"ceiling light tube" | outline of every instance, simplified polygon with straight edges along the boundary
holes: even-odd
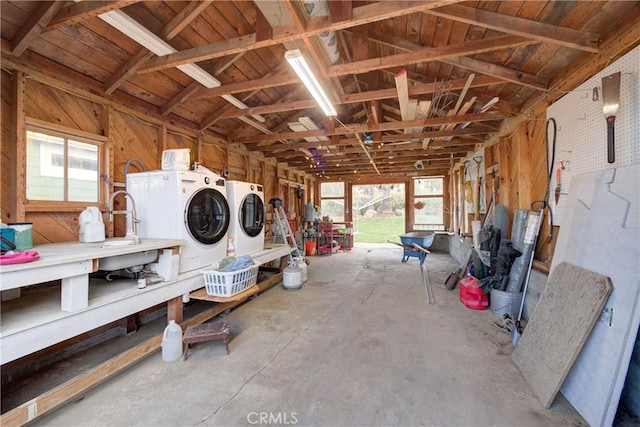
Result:
[[[158,56],[163,56],[178,52],[171,45],[153,33],[121,10],[114,10],[97,15],[98,17],[108,24],[115,28]],[[177,66],[177,68],[207,88],[213,88],[221,86],[221,82],[206,71],[197,65],[192,63],[188,63]],[[222,98],[238,108],[243,109],[249,108],[246,104],[231,95],[223,95]],[[252,117],[261,122],[265,122],[265,118],[259,115],[253,115]]]
[[[333,106],[303,57],[301,51],[297,49],[285,52],[285,57],[302,82],[323,111],[328,116],[336,116],[337,113]]]

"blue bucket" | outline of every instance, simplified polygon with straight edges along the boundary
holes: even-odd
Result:
[[[14,244],[15,234],[15,230],[11,228],[1,228],[0,231],[0,236],[8,241],[12,244]],[[0,241],[0,246],[3,251],[7,251],[15,249],[15,247],[12,247],[3,241]]]

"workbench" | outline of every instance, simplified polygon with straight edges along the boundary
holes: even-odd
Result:
[[[163,302],[173,303],[176,311],[172,313],[169,303],[167,315],[170,321],[175,314],[179,315],[182,329],[202,323],[242,303],[246,299],[214,304],[210,309],[182,322],[182,300],[188,297],[189,292],[204,287],[204,280],[200,270],[181,274],[176,281],[164,282],[141,289],[130,281],[111,282],[106,286],[90,286],[90,304],[87,309],[72,313],[63,312],[49,302],[48,313],[41,309],[47,305],[46,298],[24,301],[24,305],[31,308],[29,315],[33,314],[37,318],[25,319],[21,322],[8,321],[12,311],[8,306],[17,304],[21,299],[3,302],[0,342],[0,352],[2,364],[106,324]],[[27,423],[67,402],[72,401],[96,385],[143,359],[160,348],[163,334],[159,334],[83,373],[3,414],[0,418],[0,425],[21,425]],[[287,246],[265,243],[265,250],[250,255],[260,266],[279,259],[281,267],[293,249]],[[262,292],[282,281],[282,271],[257,284],[258,292]],[[107,296],[106,288],[112,288]],[[119,287],[115,293],[113,287]]]
[[[132,279],[107,281],[102,279],[88,278],[88,271],[71,269],[72,274],[58,272],[58,280],[62,276],[73,277],[87,274],[87,307],[71,311],[61,310],[60,293],[64,291],[63,285],[31,286],[24,291],[22,297],[2,302],[0,317],[0,364],[4,364],[94,329],[163,303],[167,303],[167,316],[169,320],[183,321],[182,306],[191,292],[204,287],[204,279],[200,269],[180,274],[176,280],[161,282],[139,290],[136,281]],[[54,267],[62,263],[69,263],[75,268],[75,263],[86,264],[75,255],[61,255],[56,263],[49,260],[50,248],[60,248],[63,244],[48,245],[40,261],[21,265],[19,269],[11,269],[7,277],[14,275],[11,282],[5,283],[5,266],[1,270],[2,286],[10,289],[18,283],[39,282],[43,280],[52,280],[52,273],[47,271],[46,266]],[[254,260],[259,266],[288,255],[292,249],[285,245],[267,245],[265,250],[252,254]],[[73,247],[82,249],[93,265],[94,260],[104,256],[104,252],[84,245],[98,245],[72,242]],[[182,241],[159,239],[143,239],[141,245],[136,245],[138,250],[149,245],[173,245]],[[38,267],[36,271],[45,271],[44,276],[32,272],[34,279],[17,282],[18,277],[29,277],[29,264]],[[108,248],[110,256],[126,253],[125,247]],[[212,264],[211,268],[216,268],[217,264]],[[156,240],[152,243],[146,240]]]
[[[98,259],[160,249],[173,249],[176,254],[180,245],[184,244],[184,240],[176,239],[161,239],[145,238],[140,240],[139,244],[104,247],[105,242],[90,243],[70,242],[47,244],[34,246],[32,250],[38,252],[41,257],[37,260],[32,262],[0,266],[0,290],[5,291],[31,285],[57,280],[61,280],[61,310],[70,312],[86,308],[88,304],[89,288],[89,274],[98,270]]]

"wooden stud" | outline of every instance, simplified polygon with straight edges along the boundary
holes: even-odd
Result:
[[[164,124],[158,127],[158,138],[156,158],[156,165],[159,170],[162,164],[162,159],[163,151],[166,150],[167,144],[167,128]]]
[[[518,182],[517,201],[517,208],[529,210],[532,199],[531,192],[532,185],[531,166],[529,157],[530,145],[530,140],[527,128],[526,123],[522,123],[518,126],[516,152],[516,158],[515,158]]]
[[[182,296],[178,296],[167,301],[167,322],[174,320],[178,323],[181,323],[183,320],[183,303]]]
[[[25,222],[26,186],[26,149],[27,145],[25,123],[25,99],[27,87],[27,80],[25,75],[22,71],[17,71],[12,75],[11,100],[12,107],[11,112],[11,154],[12,158],[11,169],[11,196],[12,203],[10,209],[10,217],[12,222]]]

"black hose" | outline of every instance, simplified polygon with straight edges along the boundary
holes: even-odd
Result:
[[[557,128],[557,124],[554,118],[549,118],[546,123],[545,144],[547,155],[547,186],[544,198],[543,200],[536,200],[532,202],[530,206],[533,211],[536,204],[541,204],[540,209],[542,212],[545,208],[549,210],[550,226],[548,238],[549,243],[553,237],[553,213],[550,207],[549,202],[551,181],[553,176],[553,167],[555,163],[556,144]],[[551,157],[549,162],[549,126],[551,123],[553,133],[551,145]]]

